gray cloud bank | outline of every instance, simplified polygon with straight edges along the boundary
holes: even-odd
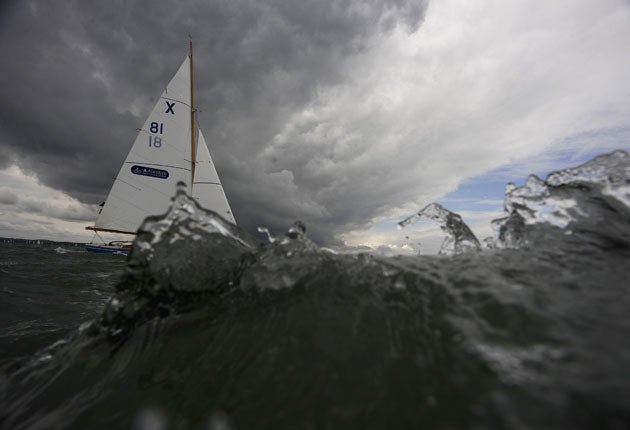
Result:
[[[141,122],[184,56],[188,34],[194,38],[197,94],[200,122],[239,224],[250,230],[261,224],[279,231],[301,218],[315,239],[330,243],[339,232],[362,228],[406,204],[419,205],[454,189],[461,180],[520,157],[532,156],[568,134],[590,129],[624,125],[630,111],[619,90],[628,75],[627,40],[628,6],[617,1],[581,2],[575,8],[566,0],[535,9],[526,1],[488,8],[452,1],[437,2],[394,0],[299,1],[285,0],[254,2],[244,0],[189,2],[166,1],[51,2],[40,0],[7,3],[0,11],[0,54],[5,61],[0,71],[0,166],[15,163],[36,174],[42,182],[89,203],[98,203],[104,198]]]

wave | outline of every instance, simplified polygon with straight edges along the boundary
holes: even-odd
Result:
[[[53,248],[53,251],[59,254],[78,253],[83,253],[86,251],[83,249],[70,249],[59,246],[55,248]]]
[[[305,225],[297,221],[284,235],[263,244],[214,213],[203,209],[180,188],[167,215],[148,218],[139,230],[121,282],[98,320],[82,325],[73,336],[29,358],[6,365],[0,385],[0,418],[7,428],[81,428],[130,427],[149,422],[172,428],[493,428],[625,428],[630,420],[630,389],[624,380],[630,370],[628,264],[630,255],[628,189],[629,167],[627,154],[620,151],[597,158],[581,166],[549,175],[545,181],[531,177],[523,188],[509,187],[505,202],[506,216],[494,222],[497,232],[494,249],[483,249],[459,216],[434,203],[402,223],[407,224],[423,217],[438,220],[449,235],[443,256],[384,257],[368,254],[346,255],[327,252],[308,239]]]
[[[530,175],[525,186],[518,188],[509,183],[504,205],[507,216],[493,222],[497,235],[497,245],[506,247],[517,246],[522,243],[535,242],[546,239],[545,232],[541,232],[541,227],[552,228],[566,235],[577,236],[581,242],[596,242],[601,246],[616,246],[627,248],[630,241],[630,160],[626,151],[616,151],[610,154],[602,155],[580,166],[552,173],[543,181],[534,175]]]
[[[465,223],[460,215],[450,211],[438,203],[432,203],[422,208],[418,213],[407,218],[398,223],[399,228],[403,228],[418,221],[426,219],[436,221],[439,223],[441,229],[446,233],[446,237],[442,244],[438,254],[447,255],[456,254],[473,250],[480,250],[481,246],[478,240],[471,230]]]
[[[496,237],[483,240],[486,247],[513,248],[538,242],[542,247],[554,236],[563,242],[563,235],[578,235],[581,241],[597,241],[600,246],[618,246],[627,248],[630,241],[630,159],[626,151],[615,151],[598,157],[577,167],[551,173],[544,181],[534,175],[529,176],[524,186],[518,188],[512,183],[507,184],[504,204],[505,216],[492,222]],[[431,203],[415,214],[398,223],[400,228],[424,219],[436,221],[447,235],[438,254],[448,255],[481,250],[480,242],[458,214],[452,212],[437,203]]]

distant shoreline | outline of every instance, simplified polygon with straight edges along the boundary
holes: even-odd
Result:
[[[16,244],[37,245],[41,246],[60,245],[79,246],[83,246],[86,244],[83,242],[76,242],[60,241],[56,241],[48,239],[28,239],[18,238],[0,237],[0,244]]]

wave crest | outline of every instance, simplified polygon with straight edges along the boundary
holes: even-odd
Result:
[[[573,235],[584,241],[626,247],[630,246],[630,158],[625,151],[616,151],[598,157],[577,167],[551,173],[544,181],[534,175],[530,175],[525,185],[520,188],[508,183],[504,205],[506,216],[492,222],[496,235],[496,244],[500,247],[512,247],[549,239],[549,235],[556,231],[561,231],[566,235]]]

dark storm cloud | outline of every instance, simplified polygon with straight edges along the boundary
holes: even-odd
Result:
[[[30,191],[17,192],[14,185],[26,190],[43,190],[28,173],[35,173],[42,182],[89,203],[101,203],[148,112],[186,54],[188,34],[194,38],[198,118],[239,225],[251,231],[260,223],[279,233],[297,219],[306,222],[309,236],[327,244],[340,237],[350,245],[404,245],[385,232],[394,221],[455,190],[461,182],[500,167],[510,171],[520,163],[530,172],[551,155],[604,151],[600,130],[613,130],[610,150],[630,144],[619,130],[629,130],[630,104],[626,89],[630,58],[626,53],[630,32],[630,7],[619,0],[559,0],[532,7],[528,0],[506,2],[454,0],[432,2],[409,0],[287,0],[133,1],[0,1],[0,169],[17,163],[22,169],[3,169],[3,187],[20,198],[3,206],[5,224],[13,206],[24,232],[30,227],[20,208]],[[45,216],[79,219],[94,211],[63,195],[46,210],[36,203],[32,209]],[[49,190],[29,198],[39,203]],[[591,136],[583,142],[570,138],[576,135]]]
[[[297,218],[308,220],[331,218],[328,209],[301,196],[290,169],[272,172],[256,160],[293,110],[307,106],[314,92],[346,79],[339,66],[344,59],[364,50],[367,39],[401,24],[411,33],[422,23],[426,1],[383,0],[309,1],[273,0],[262,2],[240,1],[109,1],[105,2],[65,1],[39,1],[8,2],[1,8],[0,53],[5,62],[0,69],[0,165],[15,163],[32,172],[45,184],[64,191],[86,202],[98,202],[105,196],[139,126],[185,54],[188,34],[194,38],[197,96],[200,112],[199,117],[238,221],[249,230],[261,223],[280,230]]]

